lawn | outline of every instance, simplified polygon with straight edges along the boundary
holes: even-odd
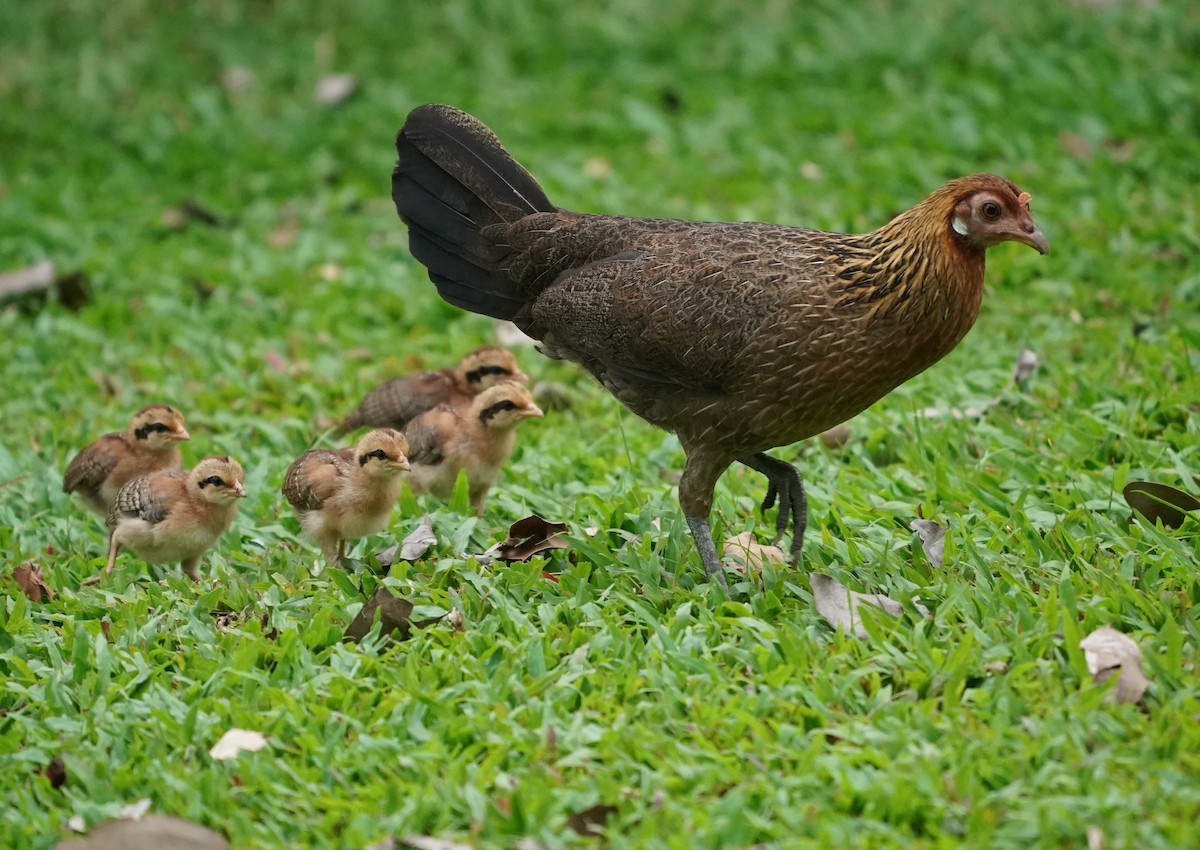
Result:
[[[1172,530],[1128,522],[1123,483],[1142,478],[1200,491],[1200,5],[1164,0],[994,4],[974,2],[548,2],[101,2],[0,4],[0,272],[52,260],[58,275],[83,274],[91,297],[81,309],[24,299],[0,305],[0,550],[0,847],[43,848],[136,802],[221,830],[235,848],[361,848],[392,835],[431,835],[478,847],[738,848],[1194,848],[1200,819],[1200,523]],[[278,491],[285,467],[379,380],[442,364],[495,337],[491,321],[444,305],[413,258],[388,196],[394,135],[409,109],[428,100],[457,104],[486,120],[559,204],[576,210],[709,219],[754,219],[849,231],[872,229],[955,175],[996,170],[1029,191],[1051,255],[1008,244],[990,252],[984,311],[954,354],[852,421],[844,447],[814,441],[775,452],[798,463],[809,485],[809,533],[803,569],[769,567],[724,593],[707,584],[675,499],[679,443],[627,413],[579,369],[519,350],[526,373],[564,388],[568,405],[522,427],[517,452],[479,519],[459,500],[431,503],[438,542],[423,560],[355,577],[323,570]],[[203,563],[201,584],[123,554],[112,578],[85,586],[104,566],[105,528],[59,485],[72,454],[153,400],[178,405],[192,434],[184,459],[229,452],[245,465],[248,496],[232,529]],[[1091,680],[1078,641],[1105,624],[1138,641],[1151,687],[1139,704],[1116,704]],[[415,604],[414,618],[460,612],[462,632],[439,620],[403,642],[342,642],[346,626],[378,582]],[[866,639],[833,630],[815,609],[807,572],[928,608],[869,618]],[[474,558],[530,512],[569,523],[568,548],[523,564],[482,564]],[[757,513],[763,478],[735,468],[717,486],[717,538],[774,527]],[[387,531],[355,548],[364,560],[417,527],[423,507],[404,497]],[[267,748],[220,762],[208,751],[231,726],[264,733]],[[948,526],[945,564],[932,566],[908,524],[919,515]],[[30,601],[7,574],[29,559],[42,566],[55,598]],[[318,104],[317,82],[332,73],[354,74],[357,89],[342,103]],[[602,839],[579,835],[580,812],[606,805]],[[1023,347],[1042,364],[1022,386],[1010,374]],[[44,772],[56,756],[66,769],[60,788]],[[981,415],[953,415],[997,398]]]

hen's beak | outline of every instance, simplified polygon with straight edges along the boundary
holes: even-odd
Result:
[[[1036,225],[1032,225],[1032,229],[1027,229],[1023,231],[1014,231],[1012,235],[1013,239],[1027,245],[1036,250],[1043,255],[1047,255],[1049,251],[1048,243],[1045,237]]]

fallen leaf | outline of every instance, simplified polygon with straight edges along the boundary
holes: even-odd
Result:
[[[150,815],[138,821],[119,819],[106,822],[95,826],[85,838],[61,840],[53,850],[164,850],[230,850],[230,845],[219,833],[197,824],[171,816],[163,815]]]
[[[760,544],[755,538],[752,532],[746,531],[729,538],[724,542],[723,553],[726,558],[733,557],[731,566],[742,573],[748,568],[760,573],[766,563],[780,567],[787,567],[787,557],[778,546]]]
[[[420,559],[437,541],[432,526],[432,516],[427,513],[422,518],[417,527],[403,539],[400,546],[399,559],[407,561],[414,561]]]
[[[1174,529],[1181,526],[1189,513],[1200,510],[1200,500],[1191,494],[1172,486],[1155,482],[1135,481],[1127,484],[1122,492],[1128,504],[1151,524],[1161,521],[1164,527]]]
[[[1029,349],[1023,348],[1019,353],[1014,368],[1013,377],[1014,382],[1019,386],[1024,385],[1036,370],[1040,363],[1038,356]]]
[[[264,748],[267,743],[265,736],[256,731],[240,729],[235,727],[228,730],[209,751],[210,757],[216,760],[226,760],[234,758],[243,751],[256,752]]]
[[[848,423],[842,423],[821,433],[820,438],[822,442],[826,447],[832,449],[844,447],[850,441],[851,435],[851,429]]]
[[[534,555],[547,550],[567,548],[568,544],[560,536],[569,528],[565,523],[549,521],[537,515],[531,515],[514,522],[509,529],[509,537],[498,545],[495,555],[498,560],[523,562],[528,560]]]
[[[943,568],[944,558],[945,536],[947,528],[933,521],[925,519],[915,519],[910,524],[910,529],[918,534],[922,542],[922,548],[931,565],[936,569]]]
[[[298,234],[299,226],[297,222],[293,220],[288,221],[271,231],[267,237],[267,241],[273,248],[282,249],[290,246]]]
[[[1092,145],[1078,133],[1064,130],[1059,133],[1058,139],[1060,147],[1066,152],[1077,159],[1089,161],[1092,154]]]
[[[288,374],[288,369],[287,364],[283,357],[278,353],[272,350],[267,350],[264,354],[264,360],[273,370],[280,374]]]
[[[178,204],[167,208],[160,214],[160,225],[169,230],[181,230],[193,223],[201,224],[212,227],[220,227],[223,223],[222,218],[200,203],[193,200],[184,200]]]
[[[69,310],[76,312],[89,303],[92,298],[90,279],[81,270],[57,275],[53,261],[46,260],[26,268],[0,275],[0,300],[29,298],[32,303],[39,305],[43,303],[45,294],[52,289],[57,301]]]
[[[47,779],[52,788],[59,789],[67,782],[67,774],[64,762],[59,756],[55,756],[47,765],[43,770],[42,773]]]
[[[589,178],[598,179],[603,179],[609,177],[612,173],[613,167],[611,161],[604,157],[600,156],[594,156],[589,158],[584,162],[583,169],[583,174]]]
[[[347,73],[336,73],[322,76],[318,81],[315,88],[315,98],[317,103],[322,106],[329,107],[335,106],[345,101],[353,95],[357,88],[357,79],[355,75]]]
[[[326,281],[333,282],[340,280],[343,274],[343,269],[341,265],[335,262],[326,262],[319,267],[318,272],[319,276]]]
[[[461,632],[465,632],[466,629],[464,616],[460,610],[456,608],[450,611],[445,618],[446,622],[454,631]]]
[[[1104,834],[1102,829],[1097,826],[1089,826],[1086,831],[1087,845],[1088,850],[1104,850]]]
[[[117,818],[136,821],[140,821],[149,810],[152,804],[150,798],[143,798],[121,808],[117,814]]]
[[[400,641],[410,639],[412,627],[423,628],[438,622],[442,617],[430,618],[413,623],[409,621],[414,605],[407,600],[394,596],[388,588],[381,584],[375,591],[346,629],[344,636],[345,641],[360,641],[371,631],[377,611],[381,625],[380,636],[390,636],[395,634]]]
[[[602,837],[601,830],[610,816],[617,812],[617,807],[606,804],[597,804],[570,815],[567,819],[567,826],[581,836],[590,837]]]
[[[825,618],[834,629],[842,628],[853,632],[857,637],[866,638],[868,634],[859,614],[860,605],[869,605],[877,607],[895,616],[899,616],[903,611],[903,606],[898,602],[882,594],[865,594],[850,590],[841,585],[828,575],[814,572],[809,574],[814,596],[814,602],[818,612]],[[916,609],[927,616],[929,610],[917,603]]]
[[[400,845],[410,847],[416,850],[474,850],[473,846],[457,842],[425,836],[409,835],[399,839]]]
[[[1107,698],[1120,703],[1135,702],[1141,699],[1149,684],[1142,669],[1142,656],[1138,645],[1126,635],[1106,625],[1094,630],[1078,644],[1083,651],[1088,668],[1096,683],[1103,683],[1115,674],[1120,675],[1117,683],[1109,693]]]
[[[27,561],[14,568],[12,572],[13,577],[21,589],[31,601],[41,602],[45,596],[48,601],[55,597],[55,591],[46,584],[44,580],[42,568],[31,561]]]
[[[254,81],[254,74],[247,68],[240,66],[231,66],[226,68],[221,72],[220,81],[222,86],[231,94],[239,94],[250,88]]]
[[[52,261],[46,260],[25,268],[0,274],[0,298],[12,297],[49,288],[55,280],[55,265]]]

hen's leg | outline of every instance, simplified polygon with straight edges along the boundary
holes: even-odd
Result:
[[[689,453],[679,487],[679,498],[688,525],[694,539],[708,579],[715,578],[723,588],[728,589],[722,566],[718,556],[709,521],[716,480],[729,464],[697,453]]]
[[[768,490],[761,507],[764,513],[773,507],[778,497],[779,509],[776,521],[776,534],[772,545],[777,545],[785,533],[791,519],[793,526],[791,553],[794,562],[799,565],[807,519],[807,505],[801,476],[794,466],[763,452],[739,459],[741,463],[764,474],[768,480]]]

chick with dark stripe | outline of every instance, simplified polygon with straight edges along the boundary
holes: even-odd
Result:
[[[243,469],[237,461],[225,455],[203,458],[191,471],[160,471],[136,477],[121,488],[107,517],[107,524],[110,530],[106,574],[111,574],[121,547],[129,548],[149,564],[180,563],[185,575],[199,581],[199,559],[230,526],[236,514],[237,502],[246,496]]]
[[[528,380],[511,352],[495,346],[483,346],[466,354],[457,366],[412,374],[391,379],[372,389],[343,421],[335,433],[342,435],[363,427],[386,427],[402,430],[414,417],[445,403],[457,407],[466,407],[477,394],[498,383],[513,380],[524,383]]]
[[[157,471],[178,470],[183,466],[179,443],[190,438],[183,415],[173,407],[165,404],[153,404],[142,408],[133,417],[126,431],[106,434],[77,454],[68,465],[63,478],[63,492],[77,493],[88,507],[102,517],[106,517],[118,493],[125,484],[137,476]]]
[[[459,472],[465,472],[469,486],[470,502],[476,513],[483,513],[487,495],[515,448],[516,429],[525,419],[543,417],[543,412],[534,402],[528,389],[521,383],[510,381],[492,386],[477,395],[468,408],[442,405],[415,418],[404,431],[410,445],[409,460],[412,468],[408,484],[416,495],[430,494],[443,499],[450,497]]]
[[[344,558],[346,542],[375,533],[385,528],[399,494],[403,473],[409,469],[407,441],[402,433],[385,428],[372,430],[362,437],[356,446],[335,450],[313,449],[299,456],[290,466],[285,475],[282,492],[297,514],[304,534],[318,544],[328,564],[342,566]]]

